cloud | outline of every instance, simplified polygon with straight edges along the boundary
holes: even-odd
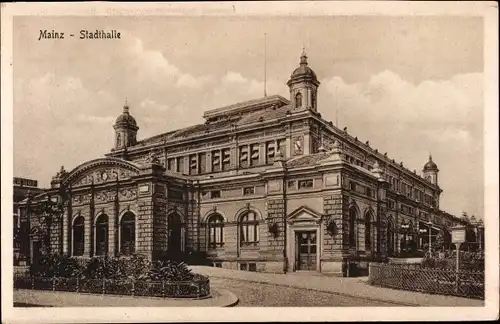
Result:
[[[482,127],[483,105],[483,77],[481,73],[460,74],[444,80],[425,80],[415,85],[391,71],[384,71],[370,77],[367,82],[347,83],[339,77],[325,78],[321,83],[319,97],[319,109],[325,119],[334,121],[338,113],[339,127],[348,126],[348,132],[362,141],[370,140],[371,146],[382,152],[388,152],[389,157],[403,162],[408,168],[420,171],[430,151],[441,172],[441,186],[444,190],[442,206],[458,211],[466,206],[482,206],[483,184],[477,179],[482,179],[483,157],[482,149],[483,135]],[[470,169],[471,159],[475,161],[474,173]],[[453,199],[463,197],[458,201]]]
[[[16,79],[14,121],[15,169],[19,176],[31,176],[47,183],[62,163],[69,169],[87,160],[97,158],[108,152],[113,144],[114,131],[112,127],[114,120],[121,112],[124,98],[128,98],[131,113],[139,125],[138,140],[147,137],[203,122],[202,116],[204,111],[244,101],[264,97],[264,81],[238,69],[219,72],[200,72],[175,62],[176,58],[168,52],[155,49],[138,38],[127,38],[114,50],[110,65],[89,74],[64,71],[43,73],[22,79]],[[325,119],[335,121],[338,115],[339,127],[348,126],[349,132],[363,141],[370,140],[371,146],[414,169],[420,170],[430,151],[441,169],[444,189],[453,188],[457,194],[443,197],[468,197],[476,202],[483,188],[466,165],[470,158],[477,156],[482,163],[482,144],[483,75],[478,73],[458,74],[447,79],[427,80],[414,84],[392,71],[387,70],[373,75],[363,82],[348,82],[337,76],[323,78],[319,89],[318,108]],[[266,85],[268,95],[279,94],[288,99],[288,89],[284,81],[269,79]],[[462,181],[470,182],[473,187],[464,186]],[[475,194],[467,195],[463,190],[471,190]],[[468,200],[460,199],[465,206]],[[483,173],[478,168],[476,176]],[[99,75],[97,83],[94,74]]]

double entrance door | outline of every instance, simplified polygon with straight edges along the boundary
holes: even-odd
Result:
[[[295,255],[295,266],[296,270],[316,270],[317,266],[316,255],[317,257],[317,238],[316,231],[296,231],[295,234]]]

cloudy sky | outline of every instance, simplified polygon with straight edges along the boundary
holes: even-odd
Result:
[[[466,211],[482,217],[483,203],[483,24],[482,18],[438,17],[392,17],[370,16],[298,17],[291,18],[269,17],[255,18],[187,17],[14,18],[14,176],[36,178],[45,187],[62,164],[69,171],[84,161],[104,156],[113,145],[113,121],[120,114],[126,97],[139,126],[139,139],[203,121],[202,111],[263,96],[264,33],[267,33],[267,93],[288,97],[286,81],[299,62],[302,46],[306,47],[310,65],[320,78],[318,105],[323,117],[335,122],[337,113],[339,127],[347,126],[350,133],[398,161],[419,172],[431,153],[440,170],[440,184],[443,189],[441,208],[456,214]],[[121,40],[38,40],[41,28],[79,35],[79,30],[114,29],[122,34]]]

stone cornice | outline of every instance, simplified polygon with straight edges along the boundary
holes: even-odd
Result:
[[[380,161],[384,163],[389,165],[405,175],[417,181],[425,187],[434,189],[442,192],[442,190],[437,186],[430,183],[418,175],[392,161],[387,157],[380,153],[375,151],[374,149],[367,145],[363,143],[358,141],[350,135],[348,133],[344,132],[325,120],[319,115],[314,115],[313,113],[313,118],[318,122],[326,129],[330,131],[349,143],[355,146],[366,154],[371,155],[375,157]]]
[[[166,146],[168,154],[168,148],[175,147],[198,141],[207,141],[230,137],[234,137],[238,138],[239,133],[242,133],[252,131],[256,132],[268,128],[285,125],[290,122],[301,120],[315,116],[313,112],[307,110],[303,111],[297,112],[290,111],[290,115],[279,118],[276,118],[268,121],[251,123],[236,127],[235,130],[231,130],[225,129],[208,133],[198,134],[197,136],[168,140],[159,140],[158,142],[143,146],[127,147],[127,153],[131,155],[154,150],[163,150]],[[124,153],[124,149],[120,150],[116,150],[110,153],[107,153],[106,156],[119,156]],[[277,108],[281,110],[285,108]]]
[[[72,181],[76,179],[81,175],[86,172],[94,168],[102,166],[117,167],[121,167],[127,169],[136,173],[138,173],[140,169],[140,165],[122,159],[114,158],[106,157],[108,158],[102,158],[89,161],[82,164],[78,166],[68,173],[62,181],[62,185],[68,185]]]

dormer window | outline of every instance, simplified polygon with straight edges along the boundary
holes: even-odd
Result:
[[[300,92],[296,94],[295,99],[295,105],[297,108],[302,106],[302,95]]]

